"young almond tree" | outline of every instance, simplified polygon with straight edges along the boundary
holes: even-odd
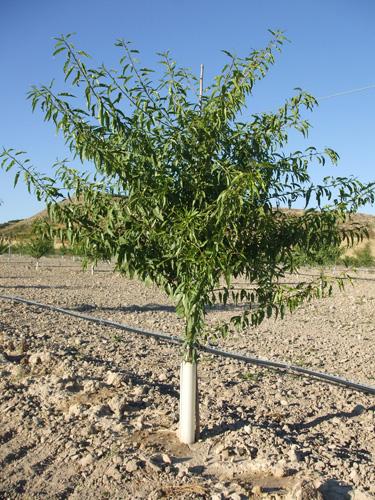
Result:
[[[32,232],[34,232],[30,240],[26,245],[26,252],[30,255],[35,258],[35,269],[38,270],[40,258],[51,253],[54,249],[53,242],[52,238],[48,235],[42,234],[43,227],[39,224],[34,224]]]
[[[374,184],[365,185],[355,178],[327,177],[319,185],[312,184],[310,167],[325,166],[326,159],[335,164],[339,156],[331,149],[319,151],[313,147],[298,152],[288,149],[288,133],[295,130],[307,137],[309,124],[303,115],[318,103],[312,96],[300,90],[273,112],[251,114],[247,109],[255,84],[265,76],[284,40],[282,33],[273,31],[269,44],[262,50],[254,50],[244,58],[225,52],[228,62],[200,98],[199,80],[186,69],[177,66],[168,53],[160,54],[160,69],[156,72],[138,65],[136,52],[128,42],[119,40],[116,44],[121,54],[120,65],[115,69],[88,66],[89,56],[72,44],[70,35],[57,37],[55,54],[65,54],[63,69],[69,90],[57,91],[53,85],[32,88],[29,96],[34,110],[37,106],[63,135],[73,154],[75,163],[90,161],[94,166],[95,174],[85,173],[64,161],[56,164],[53,178],[40,174],[21,153],[7,148],[2,154],[3,168],[16,168],[16,181],[22,172],[29,189],[47,202],[51,219],[56,224],[50,230],[71,243],[116,259],[118,270],[128,276],[151,281],[162,288],[175,300],[177,311],[185,320],[184,345],[181,369],[180,438],[185,443],[195,442],[199,434],[196,384],[197,348],[206,336],[205,321],[207,307],[215,301],[239,300],[246,306],[243,314],[232,318],[231,323],[218,325],[218,334],[228,334],[231,324],[243,328],[257,325],[266,317],[283,315],[286,309],[292,310],[305,300],[329,293],[331,286],[327,278],[291,286],[281,283],[285,274],[296,272],[301,254],[312,257],[323,247],[350,244],[363,237],[366,229],[350,223],[347,216],[366,203],[374,201]],[[307,209],[298,216],[283,208],[302,201]],[[241,290],[231,290],[233,279],[239,277],[246,283]],[[71,203],[58,203],[67,198]]]
[[[90,245],[84,244],[82,245],[78,242],[70,249],[74,256],[79,256],[82,260],[82,266],[86,271],[90,264],[90,271],[93,276],[95,268],[99,260],[103,261],[107,261],[111,259],[111,254],[108,250],[104,253],[97,250],[95,244]]]

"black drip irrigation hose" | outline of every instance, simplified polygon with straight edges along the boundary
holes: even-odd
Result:
[[[366,281],[375,282],[375,278],[368,278],[357,276],[350,276],[352,275],[345,276],[339,277],[341,276],[335,276],[329,275],[328,278],[339,280],[363,281]],[[320,277],[320,275],[318,274],[311,274],[299,273],[295,275],[296,277],[300,276],[309,277]],[[364,272],[365,271],[361,269],[361,271],[363,271]]]
[[[298,373],[304,376],[313,378],[330,384],[344,386],[351,389],[362,392],[375,395],[375,387],[370,386],[347,380],[341,377],[311,370],[303,367],[281,362],[267,360],[260,358],[251,357],[236,353],[228,352],[208,346],[198,346],[199,350],[206,353],[247,363],[263,367],[285,371]],[[18,297],[6,295],[0,295],[0,299],[10,301],[21,303],[52,311],[57,312],[95,323],[100,325],[112,327],[148,337],[157,339],[172,344],[179,345],[183,344],[183,340],[180,338],[161,333],[133,327],[129,325],[91,316],[86,315],[73,311],[55,306],[36,302]]]

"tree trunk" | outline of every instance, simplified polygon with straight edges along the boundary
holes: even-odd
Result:
[[[198,389],[197,366],[196,362],[190,362],[184,361],[181,363],[180,376],[180,410],[179,433],[180,442],[187,444],[193,444],[199,437],[199,406]]]

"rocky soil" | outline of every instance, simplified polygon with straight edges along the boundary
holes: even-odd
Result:
[[[179,348],[169,344],[35,307],[0,299],[0,498],[100,499],[171,498],[244,499],[248,498],[301,499],[375,499],[375,407],[374,396],[290,374],[268,370],[208,355],[202,355],[199,368],[202,439],[192,446],[183,445],[177,440]],[[375,386],[375,275],[362,273],[352,286],[328,299],[310,302],[284,321],[268,320],[258,328],[220,342],[225,349],[271,359],[281,360],[335,374],[369,385]],[[84,272],[70,259],[44,259],[38,272],[26,259],[4,258],[0,262],[0,294],[17,296],[148,329],[178,335],[183,331],[183,322],[176,317],[172,303],[159,290],[119,276],[103,264],[93,275]],[[208,312],[209,322],[232,313],[235,307],[213,308]]]

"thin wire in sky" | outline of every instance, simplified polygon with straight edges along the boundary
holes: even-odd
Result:
[[[375,84],[374,84],[367,86],[353,89],[346,91],[344,91],[325,96],[318,98],[318,101],[324,100],[335,97],[346,95],[350,94],[364,91],[369,89],[373,89],[375,88]]]

